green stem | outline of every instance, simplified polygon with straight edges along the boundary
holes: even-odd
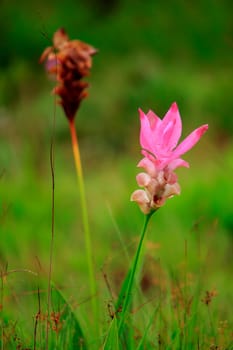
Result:
[[[90,292],[92,299],[92,306],[95,323],[97,326],[100,320],[97,320],[98,314],[98,310],[97,303],[96,299],[97,289],[94,273],[92,250],[91,238],[90,233],[88,215],[86,197],[85,190],[83,173],[80,154],[78,140],[74,121],[74,117],[72,120],[69,120],[69,124],[73,151],[74,159],[79,186],[82,217],[84,231],[86,248],[87,259],[89,278]]]
[[[137,250],[133,261],[132,266],[129,271],[129,276],[128,274],[126,278],[128,281],[128,285],[127,283],[126,291],[122,307],[120,314],[120,319],[118,331],[119,331],[119,336],[121,332],[123,324],[124,324],[125,315],[127,312],[130,302],[133,284],[138,263],[142,246],[149,221],[152,215],[155,211],[153,211],[148,214],[145,217],[144,225],[143,226],[141,235]]]

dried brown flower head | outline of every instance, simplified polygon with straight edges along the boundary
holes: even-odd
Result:
[[[207,290],[205,293],[204,299],[203,297],[201,300],[204,304],[208,306],[212,301],[212,299],[218,295],[218,292],[214,289],[209,291]]]
[[[46,60],[46,70],[51,74],[55,76],[58,83],[53,92],[61,97],[59,102],[62,106],[66,115],[69,120],[73,120],[81,102],[87,95],[87,91],[88,83],[81,80],[88,75],[92,66],[92,57],[97,51],[95,48],[79,40],[70,40],[64,29],[60,29],[55,32],[53,39],[53,46],[46,48],[40,58],[40,63]]]

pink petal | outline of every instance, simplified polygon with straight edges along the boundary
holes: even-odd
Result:
[[[178,181],[177,175],[170,169],[167,170],[166,168],[166,171],[164,173],[164,177],[166,180],[167,184],[173,185],[174,184]]]
[[[137,184],[141,187],[145,187],[149,185],[147,184],[149,184],[151,180],[151,176],[149,174],[145,173],[139,173],[140,174],[137,174],[136,178]]]
[[[173,103],[163,119],[159,129],[159,134],[162,135],[161,141],[163,149],[167,149],[169,151],[173,150],[177,144],[181,135],[182,128],[182,124],[180,114],[176,103]]]
[[[142,154],[153,162],[157,171],[161,170],[167,165],[168,165],[171,160],[169,159],[171,158],[167,158],[163,159],[162,157],[158,158],[156,158],[147,153],[142,151]]]
[[[168,166],[170,170],[174,170],[179,167],[184,167],[189,168],[189,163],[183,160],[184,159],[177,158],[179,159],[175,159],[171,161],[170,161]]]
[[[140,143],[142,148],[151,152],[153,152],[153,134],[150,123],[149,119],[147,117],[141,109],[139,109],[140,120],[141,124],[140,135]]]
[[[180,185],[177,183],[171,185],[169,184],[168,183],[165,187],[165,189],[163,195],[164,197],[169,198],[173,197],[175,195],[179,195],[181,190],[180,189]]]
[[[168,157],[166,158],[160,157],[160,159],[157,159],[153,160],[154,163],[157,170],[158,171],[163,169],[170,163],[175,159],[172,157]],[[142,152],[144,155],[145,156],[147,157],[146,151],[145,153]],[[150,158],[150,154],[149,156],[148,156],[150,160],[151,158],[152,160],[152,157]]]
[[[151,210],[150,204],[150,200],[147,195],[145,191],[143,190],[137,190],[133,192],[130,199],[131,201],[135,201],[139,206],[141,210],[144,214],[148,214]]]
[[[151,128],[152,130],[159,127],[160,124],[161,126],[161,122],[162,122],[160,118],[151,110],[149,110],[148,114],[147,112],[147,117],[150,123]]]
[[[177,158],[181,155],[185,153],[191,149],[199,140],[203,134],[207,131],[208,127],[208,125],[206,124],[196,129],[187,137],[181,142],[173,153],[173,155]]]
[[[139,162],[137,166],[144,169],[151,177],[155,177],[157,173],[157,171],[156,167],[153,162],[154,161],[152,161],[146,157],[144,158]]]
[[[150,201],[150,200],[145,191],[143,190],[135,190],[132,194],[130,200],[132,201],[136,201],[138,203],[149,203]]]

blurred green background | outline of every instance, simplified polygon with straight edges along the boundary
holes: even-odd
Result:
[[[106,266],[111,271],[124,269],[125,261],[123,245],[133,252],[142,223],[143,217],[136,205],[129,202],[130,193],[137,188],[135,179],[137,163],[140,159],[138,107],[147,112],[150,108],[162,117],[175,100],[178,104],[183,122],[183,137],[201,124],[209,123],[209,131],[192,151],[183,158],[190,162],[191,169],[178,169],[182,195],[172,199],[156,214],[148,232],[148,240],[159,244],[160,248],[149,251],[153,258],[160,257],[165,264],[178,267],[184,258],[184,241],[188,239],[188,252],[191,264],[200,253],[203,261],[208,261],[210,282],[206,279],[207,286],[231,286],[233,231],[233,191],[232,184],[233,162],[233,100],[232,96],[233,64],[232,60],[233,42],[232,1],[151,1],[128,0],[44,1],[3,1],[0,6],[1,51],[0,62],[0,228],[1,235],[0,258],[1,267],[38,269],[38,260],[45,271],[48,267],[51,224],[51,176],[49,158],[54,110],[56,114],[55,139],[55,221],[54,278],[67,287],[86,277],[83,233],[80,220],[79,199],[67,121],[59,107],[54,108],[54,98],[51,94],[54,83],[49,80],[42,65],[37,64],[44,47],[50,46],[53,34],[59,27],[64,27],[72,39],[80,39],[98,48],[99,52],[93,59],[93,68],[89,80],[90,84],[89,97],[82,104],[76,120],[84,168],[97,277],[102,280],[101,266]],[[84,283],[81,293],[85,294],[87,288]]]

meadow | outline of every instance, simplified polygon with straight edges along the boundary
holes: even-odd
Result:
[[[25,1],[17,13],[17,2],[2,3],[3,49],[0,73],[0,232],[1,236],[0,251],[1,284],[0,291],[0,349],[204,349],[233,350],[233,298],[232,261],[233,234],[232,187],[233,153],[232,92],[232,49],[230,31],[230,4],[226,2],[211,4],[206,1],[192,7],[177,1],[168,10],[163,3],[150,1],[133,6],[131,1],[117,1],[105,8],[104,2],[89,1],[87,6],[70,1],[66,7],[61,3],[41,3],[39,11]],[[182,139],[198,126],[208,122],[210,128],[197,145],[183,157],[190,163],[190,169],[181,168],[177,170],[181,194],[170,199],[150,219],[136,273],[129,310],[122,316],[118,303],[122,291],[127,292],[122,284],[129,272],[139,241],[144,217],[136,203],[130,202],[130,196],[137,187],[135,177],[138,173],[137,164],[141,158],[139,139],[139,106],[146,112],[151,108],[162,118],[175,100],[178,104],[183,124]],[[83,101],[75,119],[83,167],[96,290],[94,295],[90,292],[85,239],[81,212],[80,191],[77,181],[67,120],[51,92],[55,82],[49,79],[42,65],[38,64],[39,57],[46,46],[50,45],[53,32],[63,25],[72,39],[80,39],[98,48],[88,80],[90,84],[88,98]],[[53,174],[51,170],[51,144],[54,157]],[[7,25],[10,18],[12,24],[11,31]]]

